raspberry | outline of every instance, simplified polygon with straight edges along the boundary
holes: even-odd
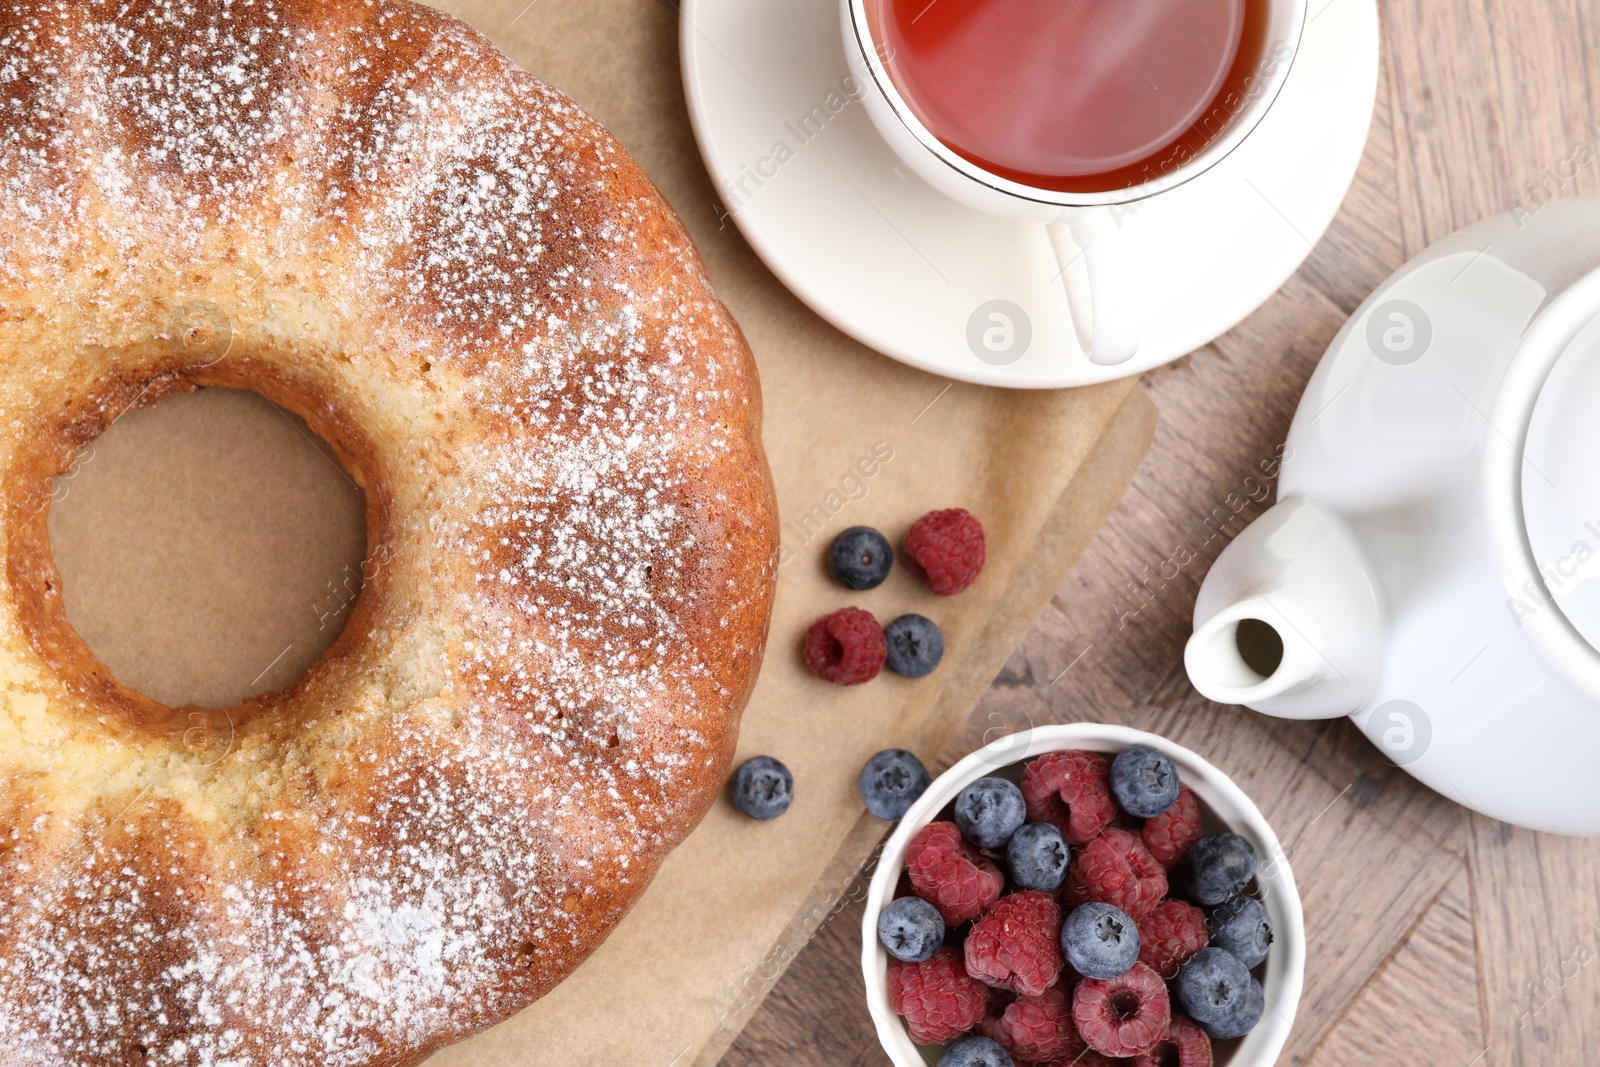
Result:
[[[974,924],[965,941],[964,948],[967,972],[985,983],[1015,992],[1024,997],[1038,997],[1057,982],[1064,963],[1060,943],[1061,915],[1055,900],[1048,894],[1038,891],[1023,891],[1000,899]]]
[[[918,519],[906,535],[903,546],[906,554],[923,571],[934,594],[945,596],[956,594],[971,586],[981,571],[986,559],[986,545],[984,531],[978,520],[963,508],[932,511]]]
[[[1109,765],[1102,755],[1084,751],[1063,751],[1044,754],[1026,765],[1021,783],[1029,821],[1051,823],[1057,827],[1071,846],[1082,846],[1099,834],[1117,813],[1109,785]]]
[[[1173,868],[1193,844],[1202,836],[1200,814],[1197,798],[1187,787],[1180,787],[1178,799],[1165,812],[1146,821],[1142,830],[1142,839],[1152,856],[1166,869]]]
[[[1180,964],[1209,944],[1209,935],[1204,914],[1197,907],[1182,901],[1169,899],[1160,901],[1148,915],[1138,923],[1140,936],[1139,960],[1152,968],[1166,980],[1175,979]]]
[[[1152,1051],[1167,1034],[1171,1020],[1171,1006],[1166,985],[1154,970],[1142,963],[1135,963],[1123,977],[1107,980],[1084,979],[1075,989],[1073,1000],[1074,1021],[1079,1033],[1091,1049],[1115,1058],[1124,1058]]]
[[[1075,906],[1091,901],[1103,901],[1120,909],[1138,923],[1166,896],[1168,885],[1166,873],[1134,834],[1128,831],[1112,828],[1087,844],[1074,856],[1062,887],[1062,902]]]
[[[960,958],[953,948],[943,948],[928,960],[916,964],[891,959],[887,974],[891,1008],[905,1017],[912,1039],[919,1044],[936,1044],[946,1042],[973,1029],[984,1016],[988,990],[984,984],[967,975]]]
[[[1072,1046],[1075,1053],[1084,1047],[1076,1034],[1069,996],[1059,988],[1051,987],[1038,996],[1021,997],[1005,1007],[999,1016],[986,1018],[979,1030],[1003,1047],[1016,1060],[1028,1063],[1044,1062],[1061,1055]]]
[[[863,683],[877,676],[886,661],[887,645],[883,632],[870,613],[858,608],[846,608],[815,621],[807,631],[804,652],[807,663],[818,676],[832,683],[845,686]]]
[[[1005,878],[998,868],[964,841],[957,826],[952,822],[932,822],[916,834],[907,849],[905,865],[910,881],[917,895],[935,905],[947,925],[953,926],[978,917],[1000,898]]]
[[[1185,1016],[1173,1013],[1165,1038],[1152,1050],[1133,1059],[1127,1067],[1213,1067],[1213,1052],[1210,1038],[1197,1023]]]

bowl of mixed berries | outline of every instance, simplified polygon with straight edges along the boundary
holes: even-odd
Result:
[[[925,788],[888,840],[867,894],[862,956],[869,1006],[883,1047],[896,1067],[1262,1067],[1274,1063],[1289,1034],[1303,984],[1305,931],[1300,900],[1282,845],[1254,803],[1225,774],[1193,752],[1152,734],[1114,726],[1071,723],[1010,735],[968,756]]]

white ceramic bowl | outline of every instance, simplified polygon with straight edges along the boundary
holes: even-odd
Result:
[[[1259,1025],[1241,1041],[1220,1045],[1216,1067],[1268,1067],[1276,1061],[1291,1032],[1304,981],[1305,933],[1301,903],[1287,857],[1276,835],[1252,800],[1226,775],[1197,754],[1156,735],[1117,726],[1083,723],[1042,727],[1003,737],[966,757],[934,780],[925,794],[913,805],[886,843],[868,890],[863,927],[863,968],[868,1004],[882,1046],[895,1067],[926,1067],[936,1061],[938,1049],[914,1044],[901,1017],[890,1008],[887,981],[888,955],[876,936],[879,913],[893,900],[911,838],[942,811],[969,784],[982,776],[1020,777],[1022,763],[1049,751],[1081,749],[1114,755],[1135,744],[1146,744],[1171,757],[1183,781],[1200,800],[1206,833],[1230,830],[1250,840],[1260,860],[1255,884],[1271,918],[1274,938],[1262,979],[1267,1009]]]

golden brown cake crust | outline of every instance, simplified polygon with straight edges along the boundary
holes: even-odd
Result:
[[[0,1064],[344,1067],[409,1064],[532,1003],[595,949],[712,801],[723,779],[764,642],[775,572],[775,508],[759,435],[759,389],[747,345],[711,289],[684,230],[636,165],[593,120],[455,19],[400,0],[0,0],[0,896]],[[296,411],[333,444],[368,497],[369,550],[362,596],[338,642],[301,682],[224,711],[165,708],[117,684],[67,624],[45,529],[53,475],[124,410],[201,385],[253,389]]]

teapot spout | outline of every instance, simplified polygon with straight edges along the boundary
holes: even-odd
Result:
[[[1333,718],[1359,711],[1376,687],[1381,659],[1383,620],[1376,582],[1358,541],[1342,520],[1323,506],[1299,496],[1281,500],[1223,551],[1203,582],[1195,607],[1195,629],[1185,648],[1185,667],[1194,687],[1209,699],[1288,718]]]

